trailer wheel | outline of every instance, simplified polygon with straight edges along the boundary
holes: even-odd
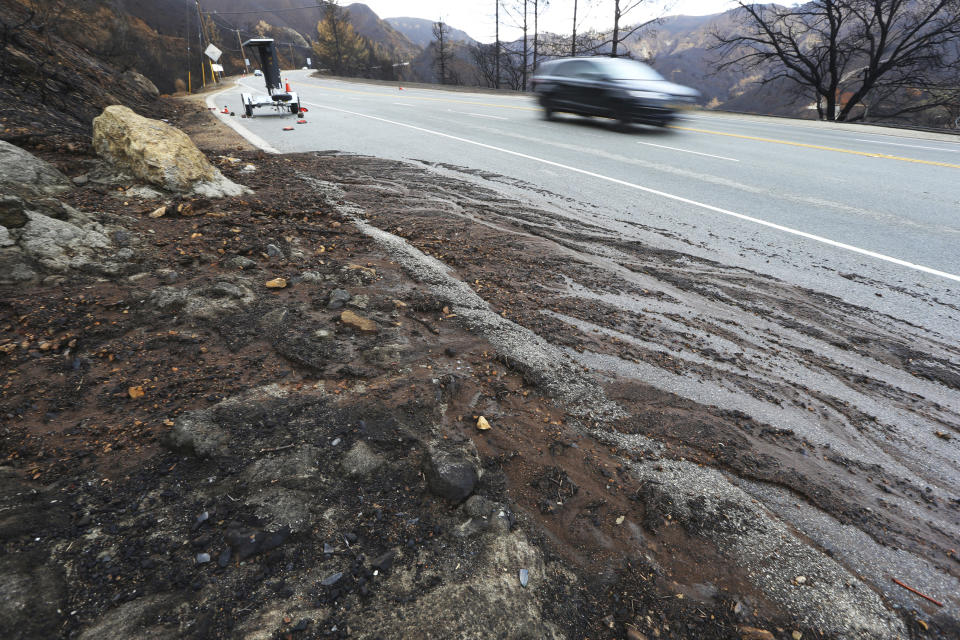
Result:
[[[300,105],[301,104],[297,103],[295,104],[291,104],[290,108],[290,112],[295,115],[299,113],[300,111]]]
[[[253,107],[249,104],[245,104],[244,106],[245,114],[248,118],[253,116]]]

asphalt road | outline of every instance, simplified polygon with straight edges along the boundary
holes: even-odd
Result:
[[[736,266],[742,266],[820,290],[941,330],[956,330],[952,309],[933,303],[916,306],[851,285],[851,278],[895,292],[920,293],[925,301],[956,299],[960,274],[960,139],[946,135],[906,132],[888,129],[691,111],[667,131],[638,125],[628,132],[617,132],[610,121],[561,115],[554,121],[545,121],[538,106],[528,97],[406,88],[314,78],[304,71],[284,73],[309,111],[306,125],[261,109],[253,119],[224,118],[279,152],[330,150],[449,165],[485,175],[499,174],[499,187],[518,196],[579,202],[578,213],[605,227],[618,228],[646,242],[690,252]],[[213,97],[214,104],[242,113],[238,87]],[[255,92],[262,92],[262,79],[250,77],[241,81]]]

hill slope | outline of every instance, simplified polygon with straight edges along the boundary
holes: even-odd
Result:
[[[433,32],[434,21],[419,18],[403,17],[385,18],[385,21],[419,47],[427,48],[434,39]],[[469,44],[473,44],[477,42],[464,31],[450,27],[450,36],[452,40]]]

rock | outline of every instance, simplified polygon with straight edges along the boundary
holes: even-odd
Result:
[[[389,571],[392,567],[397,556],[397,552],[391,549],[371,561],[371,567],[382,573]]]
[[[45,564],[36,554],[20,552],[0,558],[0,636],[6,640],[26,640],[36,638],[53,638],[59,635],[62,616],[59,612],[66,607],[64,596],[65,580],[61,571]]]
[[[122,230],[118,230],[113,232],[112,237],[113,242],[119,247],[129,247],[133,240],[132,236],[128,231]]]
[[[287,280],[281,277],[276,278],[266,282],[265,286],[269,288],[279,289],[287,287]]]
[[[330,294],[328,299],[327,308],[331,310],[335,310],[343,308],[347,302],[351,299],[350,293],[342,289],[334,289]]]
[[[32,281],[37,278],[37,274],[26,262],[22,251],[15,248],[0,249],[0,285],[14,285]]]
[[[25,209],[25,203],[21,198],[14,196],[5,196],[0,196],[0,227],[11,229],[20,228],[26,225],[29,219]]]
[[[72,186],[68,178],[51,165],[26,151],[4,141],[0,141],[0,193],[28,198],[55,195],[71,190]]]
[[[24,254],[41,265],[46,270],[61,273],[71,269],[88,269],[101,273],[112,273],[111,263],[113,244],[96,223],[83,224],[82,217],[77,220],[78,224],[54,218],[28,210],[27,215],[29,219],[26,225],[22,228],[18,243]]]
[[[367,475],[380,467],[384,462],[383,458],[371,450],[369,446],[363,441],[357,441],[344,456],[341,462],[341,465],[346,473],[352,477],[361,477]]]
[[[330,575],[323,579],[320,584],[323,586],[331,586],[335,584],[342,578],[343,574],[342,572],[337,572]]]
[[[155,219],[162,217],[166,214],[167,210],[167,206],[161,206],[156,209],[147,215],[149,216],[147,217]]]
[[[797,576],[795,579],[796,584],[799,585],[804,585],[808,579],[804,576]]]
[[[280,546],[289,538],[290,532],[289,527],[283,527],[275,532],[269,532],[242,528],[238,526],[230,526],[225,534],[225,538],[237,560],[242,561],[256,554],[271,550]]]
[[[489,423],[484,416],[479,416],[478,420],[476,425],[477,429],[483,431],[492,429]]]
[[[492,502],[483,496],[479,495],[472,495],[466,502],[463,507],[466,513],[472,518],[486,518],[490,516],[495,506]]]
[[[628,627],[626,636],[628,640],[648,640],[646,635],[631,627]]]
[[[204,458],[225,454],[226,446],[230,439],[228,434],[218,427],[213,420],[211,410],[201,410],[183,414],[176,419],[173,429],[167,434],[166,443],[168,447]]]
[[[361,310],[365,310],[369,304],[369,296],[361,294],[353,297],[352,299],[348,304],[353,307]]]
[[[791,636],[792,640],[802,640],[803,636],[801,632],[797,630],[793,630],[791,634]]]
[[[133,85],[144,94],[150,98],[157,98],[161,94],[155,84],[145,76],[134,70],[129,70],[121,74],[121,78],[128,83]]]
[[[432,447],[428,451],[424,463],[426,477],[429,488],[434,494],[456,503],[463,502],[473,491],[479,478],[477,469],[472,462],[463,457]]]
[[[284,253],[280,248],[273,244],[268,244],[266,247],[266,252],[269,257],[284,258]]]
[[[210,554],[206,553],[198,553],[196,556],[196,564],[204,564],[210,562],[211,558]]]
[[[101,115],[93,119],[93,145],[97,154],[112,163],[116,169],[132,175],[150,184],[178,193],[190,192],[210,198],[247,194],[250,190],[227,179],[214,167],[183,132],[163,122],[142,117],[125,106],[113,105],[106,108]]]
[[[527,569],[519,569],[519,581],[522,587],[527,587],[529,579],[529,573]]]
[[[165,284],[169,285],[175,283],[179,277],[179,275],[175,270],[169,269],[158,269],[156,273],[159,279]]]
[[[363,352],[363,359],[369,362],[384,366],[397,363],[404,359],[406,355],[411,349],[408,343],[398,342],[374,347]]]
[[[72,183],[77,186],[83,186],[89,183],[89,177],[86,175],[79,175],[81,176],[76,176],[71,179]]]
[[[775,636],[769,631],[762,629],[746,626],[739,626],[738,630],[740,634],[741,640],[775,640]]]
[[[518,534],[483,540],[470,548],[480,552],[471,562],[471,569],[439,581],[431,588],[420,588],[420,593],[402,605],[402,617],[396,605],[365,607],[353,616],[351,628],[360,631],[357,635],[367,638],[494,638],[556,640],[563,638],[604,637],[560,628],[548,613],[549,602],[542,589],[522,588],[517,579],[519,567],[528,568],[530,584],[537,585],[545,574],[542,558],[538,550]],[[676,637],[696,637],[682,631]],[[397,576],[403,574],[398,567]]]
[[[349,310],[341,312],[340,320],[345,324],[365,333],[374,333],[378,331],[377,325],[373,320],[359,315]]]
[[[228,266],[241,270],[245,270],[257,267],[257,263],[253,260],[244,256],[236,256],[227,261]]]
[[[8,230],[5,226],[0,226],[0,248],[9,247],[14,245],[15,243],[10,234]]]
[[[304,271],[300,276],[300,281],[310,284],[318,284],[323,282],[323,276],[316,272],[312,271]]]
[[[351,264],[341,268],[341,273],[345,275],[348,279],[365,283],[373,282],[376,278],[376,270],[370,267],[355,264]]]
[[[78,640],[101,640],[105,638],[142,638],[152,640],[174,640],[183,636],[175,621],[169,622],[170,612],[177,610],[178,603],[170,596],[153,595],[141,597],[122,604],[99,617],[78,636]]]

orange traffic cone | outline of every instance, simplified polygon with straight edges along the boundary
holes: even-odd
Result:
[[[285,82],[285,91],[289,94],[292,90],[289,83],[289,82],[288,78]]]

